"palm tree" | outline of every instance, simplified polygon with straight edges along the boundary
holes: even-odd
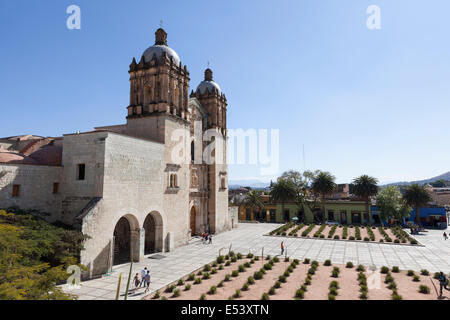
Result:
[[[279,178],[276,183],[273,183],[271,187],[270,196],[271,201],[276,202],[280,202],[282,207],[282,214],[284,214],[284,206],[286,202],[294,200],[296,196],[296,192],[295,187],[291,181],[286,179]]]
[[[415,208],[415,220],[416,224],[422,227],[420,216],[420,208],[424,206],[429,202],[433,200],[432,199],[427,189],[423,186],[417,184],[413,184],[413,185],[406,187],[403,196],[404,201],[410,206]]]
[[[322,222],[325,222],[325,208],[326,196],[332,193],[336,186],[335,181],[335,177],[331,173],[327,172],[319,172],[315,177],[311,185],[311,188],[313,192],[320,195],[321,199],[321,218]]]
[[[261,194],[255,190],[252,190],[247,193],[243,202],[246,207],[251,209],[254,213],[254,209],[257,209],[258,212],[262,210],[264,208],[264,204],[262,200]]]
[[[375,178],[367,175],[363,175],[358,177],[353,180],[354,188],[354,194],[359,198],[363,199],[365,203],[366,216],[366,220],[370,226],[371,225],[370,208],[369,204],[370,202],[370,198],[378,194],[378,185],[377,187],[378,180]]]

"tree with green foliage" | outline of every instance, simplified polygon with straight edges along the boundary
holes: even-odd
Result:
[[[400,221],[404,218],[406,218],[410,216],[411,209],[402,198],[399,188],[396,186],[389,186],[380,190],[377,196],[376,201],[377,206],[379,210],[380,216],[380,220],[384,222],[390,219],[396,219]]]
[[[79,232],[51,225],[43,220],[27,214],[15,214],[0,210],[0,300],[57,300],[76,299],[74,295],[64,293],[57,285],[65,282],[70,275],[66,272],[68,265],[78,265],[79,255],[83,242],[86,238]],[[81,269],[85,267],[79,265]]]
[[[353,180],[353,190],[355,195],[360,198],[365,202],[366,218],[367,223],[371,226],[370,205],[370,198],[378,194],[378,180],[375,178],[367,175],[363,175],[358,177]]]
[[[325,211],[326,197],[331,194],[336,189],[335,177],[331,173],[327,172],[320,171],[314,178],[312,182],[311,187],[312,191],[320,196],[321,202],[321,217],[317,217],[317,221],[318,220],[324,223],[325,221]]]
[[[432,198],[425,186],[421,186],[417,184],[412,184],[414,185],[409,186],[404,189],[403,199],[407,204],[415,209],[415,223],[421,227],[422,227],[420,216],[420,208],[428,204],[428,202],[432,201]]]
[[[314,210],[317,206],[317,198],[313,192],[312,194],[310,186],[312,182],[319,171],[314,172],[310,171],[299,172],[294,170],[290,170],[283,173],[280,177],[280,179],[291,181],[294,186],[296,195],[294,200],[297,205],[298,209],[303,211],[305,207],[308,207],[311,212],[314,212]]]
[[[250,208],[253,213],[256,209],[256,211],[259,212],[264,208],[264,204],[262,200],[261,193],[255,190],[250,190],[245,196],[245,198],[243,202],[245,206],[245,207]]]
[[[280,178],[279,178],[276,183],[272,183],[270,193],[270,197],[271,201],[281,203],[282,208],[282,212],[284,215],[284,207],[286,202],[290,201],[294,201],[296,194],[295,187],[292,181]]]

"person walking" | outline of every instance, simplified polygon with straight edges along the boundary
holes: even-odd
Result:
[[[445,231],[444,232],[443,234],[444,240],[447,240],[448,237]]]
[[[136,291],[140,285],[141,282],[139,278],[139,273],[136,273],[135,278],[134,276],[134,281],[135,287],[134,291]]]
[[[282,240],[281,245],[281,255],[285,254],[284,253],[284,243]]]
[[[150,275],[150,271],[147,271],[147,273],[145,277],[145,287],[146,285],[145,293],[146,293],[150,290],[149,285],[150,287],[150,279],[151,279]]]
[[[141,287],[143,285],[145,288],[145,277],[147,273],[147,267],[145,267],[141,272],[141,281],[139,287]]]
[[[209,244],[212,244],[212,236],[210,233],[209,238]]]
[[[447,286],[447,281],[446,277],[443,272],[440,272],[439,278],[440,288],[440,297],[438,298],[442,299],[443,289],[444,288],[448,291],[450,291],[449,287],[448,289]]]

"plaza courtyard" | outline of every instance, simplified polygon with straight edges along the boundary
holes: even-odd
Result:
[[[413,236],[424,246],[409,246],[385,243],[359,242],[325,239],[312,239],[285,237],[274,237],[266,236],[269,232],[281,226],[280,224],[258,223],[241,223],[238,228],[215,236],[211,245],[202,243],[200,238],[193,238],[188,245],[178,248],[171,252],[146,256],[142,262],[133,264],[133,275],[140,272],[145,266],[151,271],[151,280],[150,291],[144,294],[144,289],[138,289],[136,293],[129,293],[128,299],[141,299],[191,273],[216,259],[219,253],[226,254],[230,248],[236,253],[261,255],[263,247],[265,255],[276,256],[280,254],[280,244],[282,240],[288,255],[291,259],[309,259],[323,262],[328,259],[334,264],[345,264],[349,261],[356,265],[373,266],[380,268],[384,266],[391,267],[396,266],[403,270],[413,270],[418,272],[423,269],[433,272],[442,271],[448,274],[450,270],[450,240],[445,241],[442,236],[443,230],[430,230],[418,236]],[[129,270],[129,263],[113,267],[113,272],[98,279],[82,282],[80,287],[70,290],[66,286],[66,290],[78,295],[80,300],[104,300],[115,299],[118,280],[122,272],[122,279],[120,299],[124,299]],[[135,287],[130,282],[130,289]]]

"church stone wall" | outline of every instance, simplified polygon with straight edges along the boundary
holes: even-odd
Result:
[[[16,165],[10,164],[0,164],[0,208],[5,209],[15,206],[27,210],[36,210],[51,214],[46,219],[51,222],[57,221],[60,209],[61,199],[61,191],[55,194],[53,192],[53,183],[61,183],[62,171],[62,167],[31,165],[20,164]],[[18,197],[13,197],[13,185],[20,185],[20,192]]]
[[[102,197],[103,192],[105,140],[108,134],[107,132],[92,132],[90,133],[76,134],[64,136],[63,149],[63,188],[64,198],[62,203],[61,220],[68,224],[73,224],[76,216],[89,202],[93,197]],[[77,171],[80,164],[85,164],[85,179],[79,181]]]
[[[163,229],[160,236],[164,238],[167,234],[166,225],[167,218],[162,205],[162,181],[164,145],[146,140],[109,133],[104,142],[105,148],[103,197],[97,208],[83,219],[82,232],[94,238],[87,241],[82,256],[83,262],[90,265],[93,275],[106,272],[111,263],[114,229],[120,218],[125,216],[129,221],[133,231],[138,235],[145,235],[143,228],[146,217],[151,213],[161,216],[163,223]],[[142,252],[136,252],[134,256],[135,260],[142,258]]]

